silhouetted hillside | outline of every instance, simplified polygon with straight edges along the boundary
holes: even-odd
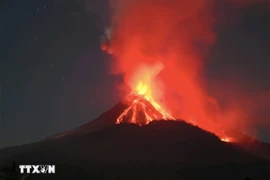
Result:
[[[114,107],[107,111],[102,114],[94,120],[87,123],[73,130],[57,134],[47,138],[47,140],[60,138],[61,137],[68,136],[72,135],[73,136],[84,134],[91,132],[92,132],[103,129],[107,127],[115,124],[118,117],[127,107],[127,105],[123,103],[119,102],[121,103],[116,104]]]
[[[251,154],[240,149],[232,144],[220,141],[218,137],[197,127],[188,124],[183,121],[155,121],[145,126],[140,126],[132,124],[128,124],[112,125],[104,129],[91,132],[67,136],[60,138],[43,141],[38,143],[3,149],[1,151],[1,167],[10,166],[10,163],[14,161],[18,164],[56,164],[56,175],[50,175],[50,179],[74,179],[74,172],[79,179],[125,179],[128,177],[131,179],[192,179],[200,179],[204,177],[216,179],[242,179],[249,177],[255,179],[269,179],[269,161]],[[39,175],[38,177],[46,179],[47,175]]]

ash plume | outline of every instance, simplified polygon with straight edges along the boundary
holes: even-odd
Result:
[[[219,24],[220,18],[224,18],[227,14],[221,11],[221,2],[212,0],[198,0],[194,1],[186,0],[111,0],[111,24],[108,26],[106,38],[102,40],[102,49],[112,54],[113,60],[111,69],[113,74],[125,74],[125,85],[131,89],[134,84],[134,79],[138,82],[140,78],[151,77],[147,80],[152,83],[152,88],[154,98],[163,104],[166,109],[169,109],[174,117],[183,119],[199,126],[218,135],[224,135],[229,130],[238,130],[254,134],[255,132],[255,126],[259,121],[264,123],[268,120],[252,119],[259,110],[268,106],[269,100],[269,91],[263,90],[255,93],[248,87],[243,85],[238,79],[231,76],[225,80],[217,81],[212,85],[205,74],[208,61],[210,48],[217,42],[217,34],[215,29]],[[247,7],[256,3],[263,3],[267,1],[247,0],[224,0],[223,3],[235,9]],[[233,21],[235,17],[228,14],[229,19]],[[146,67],[146,72],[141,70],[141,66]],[[156,66],[157,62],[159,64],[158,68],[150,68]],[[226,98],[225,102],[221,98]],[[145,72],[141,74],[137,72]]]

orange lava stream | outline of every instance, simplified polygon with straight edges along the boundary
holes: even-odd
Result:
[[[176,120],[173,116],[169,114],[166,110],[161,107],[161,105],[152,98],[151,90],[149,86],[149,85],[139,82],[137,86],[133,92],[128,96],[127,97],[127,101],[124,103],[128,103],[128,107],[124,110],[116,120],[116,124],[120,124],[125,122],[130,123],[141,125],[146,125],[151,122],[155,120]],[[219,139],[224,142],[232,142],[232,138],[228,137],[224,135],[218,135]]]
[[[129,106],[125,110],[117,119],[116,124],[120,124],[120,123],[124,122],[124,118],[128,118],[128,113],[132,113],[131,117],[127,120],[130,123],[132,123],[140,125],[147,124],[154,120],[175,120],[175,118],[171,116],[171,115],[161,108],[161,106],[155,101],[151,98],[147,96],[141,96],[138,98],[133,99]],[[145,120],[143,121],[139,121],[138,118],[138,114],[140,113],[142,112],[141,116],[145,118]],[[152,107],[148,107],[150,106],[146,104],[149,103],[153,106]]]
[[[145,85],[140,82],[136,88],[136,93],[132,93],[129,97],[133,97],[131,102],[129,102],[129,106],[125,110],[116,120],[116,124],[119,124],[126,121],[130,123],[132,123],[140,125],[144,125],[149,123],[154,120],[175,120],[175,118],[165,111],[154,99],[150,97],[149,89],[147,85]],[[127,120],[124,119],[126,118]]]

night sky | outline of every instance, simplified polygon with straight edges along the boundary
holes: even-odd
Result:
[[[118,94],[117,87],[122,81],[122,76],[114,76],[109,73],[110,57],[100,50],[100,37],[103,33],[107,20],[107,11],[106,0],[73,1],[69,0],[25,0],[7,0],[1,2],[1,95],[1,147],[38,141],[57,133],[77,127],[93,119],[110,108],[121,99],[122,95]],[[219,81],[232,72],[238,72],[237,76],[241,79],[244,85],[255,87],[254,91],[258,89],[269,91],[269,34],[270,30],[268,6],[251,6],[246,9],[240,10],[241,18],[236,22],[228,23],[226,19],[217,27],[218,37],[217,43],[212,47],[209,59],[219,59],[219,61],[209,61],[206,73],[210,81]],[[270,142],[268,127],[258,127],[261,140]],[[269,119],[268,113],[263,117]]]

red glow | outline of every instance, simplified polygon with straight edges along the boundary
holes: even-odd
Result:
[[[205,60],[210,46],[215,42],[215,37],[214,26],[216,21],[213,11],[215,1],[209,0],[196,0],[196,1],[184,0],[112,0],[113,8],[115,11],[112,21],[113,37],[108,44],[102,46],[102,50],[109,51],[114,57],[114,63],[112,69],[113,73],[125,73],[125,83],[127,87],[131,89],[134,94],[144,95],[151,103],[158,110],[167,118],[172,116],[178,119],[183,119],[202,128],[214,133],[227,142],[231,141],[229,137],[225,136],[223,132],[227,128],[232,128],[239,124],[239,119],[243,118],[244,114],[239,106],[232,106],[232,109],[227,112],[221,111],[217,100],[206,92],[203,74]],[[131,109],[136,109],[139,104],[134,101],[131,106]],[[124,115],[118,118],[118,124],[122,120]],[[148,118],[147,122],[156,118]],[[236,1],[242,4],[243,1],[239,0]],[[163,107],[158,109],[157,106]],[[146,113],[145,116],[150,115]]]

